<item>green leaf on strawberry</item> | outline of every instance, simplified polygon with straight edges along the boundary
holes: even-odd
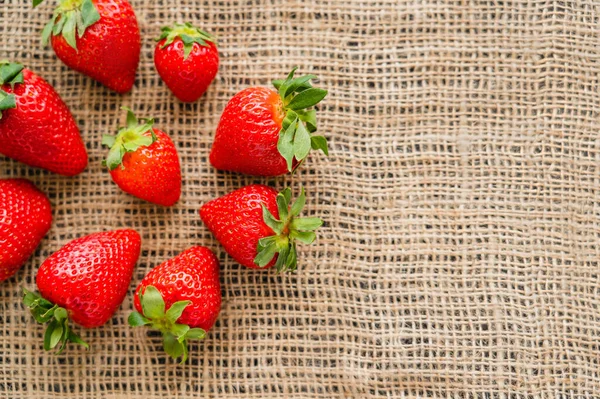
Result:
[[[296,67],[289,74],[285,80],[274,80],[273,84],[278,91],[284,106],[285,115],[282,125],[277,146],[279,152],[285,160],[289,171],[293,172],[307,157],[311,149],[320,150],[328,156],[327,140],[322,136],[311,136],[317,129],[316,110],[310,108],[322,101],[329,92],[325,90],[313,87],[309,80],[318,78],[314,75],[306,75],[294,78]],[[294,169],[294,158],[298,163]]]
[[[22,71],[25,67],[19,63],[11,63],[5,59],[0,62],[0,85],[8,84],[14,88],[14,85],[18,83],[23,83],[23,76]]]
[[[130,326],[135,327],[146,325],[161,332],[163,337],[163,345],[165,350],[173,359],[182,358],[181,363],[183,363],[187,360],[188,354],[187,344],[189,339],[202,339],[206,337],[206,331],[200,328],[190,328],[188,325],[176,323],[186,308],[192,301],[179,301],[172,304],[169,309],[165,309],[165,303],[161,294],[154,286],[146,286],[144,292],[139,291],[139,297],[142,308],[142,313],[135,311],[131,313],[128,319]]]
[[[122,164],[123,158],[127,152],[134,152],[139,148],[145,146],[149,146],[157,140],[156,136],[152,128],[154,121],[153,119],[140,119],[136,118],[132,110],[126,107],[122,108],[127,111],[126,127],[119,128],[118,132],[116,136],[104,135],[102,139],[102,144],[110,148],[107,158],[102,163],[112,171]],[[150,135],[144,134],[150,131]]]
[[[71,330],[68,323],[69,319],[67,310],[54,304],[38,295],[23,288],[24,296],[23,301],[37,322],[43,324],[48,323],[44,338],[44,349],[47,351],[58,348],[57,354],[63,352],[69,342],[72,342],[84,346],[87,350],[90,346]]]
[[[9,94],[2,90],[0,90],[0,119],[2,119],[2,113],[1,111],[13,108],[16,108],[16,99],[14,95],[15,94]]]
[[[326,155],[328,155],[328,147],[326,138],[322,136],[312,136],[311,139],[311,145],[312,149],[319,150],[320,150]]]
[[[82,37],[88,28],[100,20],[100,15],[96,7],[91,0],[61,0],[60,4],[54,11],[52,18],[44,28],[42,32],[42,42],[45,47],[48,44],[51,36],[55,36],[62,35],[67,43],[77,51],[77,46],[76,37]],[[43,0],[34,0],[33,5],[35,7],[40,4]]]
[[[22,71],[25,67],[19,63],[11,63],[5,59],[0,62],[0,86],[7,84],[10,85],[14,90],[14,86],[19,83],[23,83],[23,76]],[[0,89],[0,120],[2,117],[2,111],[7,109],[16,108],[16,99],[15,95]]]
[[[184,45],[184,61],[188,58],[192,50],[195,42],[201,46],[208,46],[208,41],[216,45],[216,40],[213,36],[206,32],[193,26],[191,23],[186,23],[182,24],[176,23],[172,26],[166,26],[161,29],[161,35],[155,40],[158,41],[165,40],[165,41],[161,48],[165,48],[173,43],[175,39],[180,38]]]
[[[272,215],[265,205],[262,206],[264,221],[276,234],[259,240],[257,250],[257,255],[254,260],[257,265],[261,267],[268,265],[276,254],[278,255],[275,265],[277,272],[294,271],[297,269],[297,257],[296,242],[299,241],[306,244],[311,244],[316,238],[314,231],[324,224],[320,218],[298,218],[306,202],[306,196],[303,188],[300,195],[293,204],[290,204],[291,198],[291,189],[287,188],[279,193],[276,198],[279,218]]]

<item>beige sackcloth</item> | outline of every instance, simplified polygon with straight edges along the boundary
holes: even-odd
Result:
[[[136,85],[129,95],[118,95],[62,65],[51,49],[40,46],[40,33],[56,2],[48,1],[32,11],[29,0],[0,0],[0,57],[21,62],[51,82],[73,112],[89,150],[90,166],[78,177],[65,178],[0,157],[0,177],[28,177],[52,199],[54,227],[22,270],[0,288],[0,397],[53,399],[138,398],[527,398],[600,397],[600,143],[600,2],[588,0],[442,1],[375,0],[265,1],[132,0],[144,39]],[[143,237],[142,252],[128,296],[111,321],[98,330],[78,330],[92,346],[89,352],[73,346],[60,356],[42,351],[43,331],[21,304],[20,285],[32,288],[39,263],[71,239],[93,232],[124,227],[135,228]],[[233,94],[251,85],[269,85],[272,79],[284,77],[293,66],[321,77],[316,85],[330,91],[319,109],[320,132],[330,140],[331,156],[314,153],[295,176],[267,179],[217,172],[207,160],[220,113]],[[245,269],[231,260],[198,217],[201,204],[252,182],[307,188],[308,202],[305,214],[326,220],[314,245],[300,247],[299,271],[291,275]],[[151,268],[193,245],[207,245],[220,257],[223,304],[218,322],[204,341],[190,345],[190,361],[180,366],[163,354],[160,338],[126,325],[135,286]],[[140,117],[150,117],[175,140],[182,164],[183,194],[176,207],[162,209],[121,192],[100,163],[107,151],[100,146],[101,134],[113,133],[125,116],[122,106],[132,107]],[[153,65],[153,48],[161,27],[176,21],[191,22],[218,36],[221,64],[217,78],[197,104],[179,103],[162,83]]]

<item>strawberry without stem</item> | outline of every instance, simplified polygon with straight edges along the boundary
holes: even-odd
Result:
[[[10,63],[6,61],[0,61],[0,153],[30,166],[43,168],[55,173],[67,176],[73,176],[82,172],[87,165],[87,153],[78,128],[68,108],[51,86],[43,79],[19,63]]]
[[[181,171],[177,151],[174,144],[167,134],[152,127],[154,120],[148,119],[138,120],[131,110],[127,109],[127,126],[119,129],[118,134],[114,136],[105,135],[101,143],[111,148],[105,162],[109,169],[113,179],[122,190],[141,199],[164,206],[173,206],[178,200],[181,193]]]
[[[214,38],[209,34],[187,23],[185,24],[176,24],[172,27],[164,27],[155,49],[154,58],[156,69],[164,82],[178,99],[185,102],[194,102],[203,95],[217,74],[219,63],[219,57]]]
[[[294,79],[295,67],[285,80],[279,80],[272,82],[278,91],[262,87],[254,87],[243,90],[234,96],[227,105],[221,117],[210,154],[210,163],[218,169],[262,176],[277,176],[295,170],[307,157],[311,149],[319,149],[328,154],[327,140],[322,136],[311,135],[317,130],[316,111],[310,108],[317,104],[327,95],[327,91],[312,87],[309,80],[317,78],[313,75],[306,75]]]
[[[141,43],[139,30],[135,13],[127,0],[61,0],[51,19],[42,32],[42,40],[45,46],[50,40],[56,54],[67,66],[92,78],[118,93],[128,92],[133,86],[140,56]],[[44,0],[33,0],[34,8]]]
[[[202,206],[200,210],[201,218],[229,254],[239,263],[250,268],[266,268],[275,266],[278,272],[297,270],[297,252],[296,245],[298,241],[308,244],[312,243],[316,237],[314,231],[323,224],[320,218],[298,218],[306,200],[304,190],[295,202],[291,204],[291,191],[288,187],[279,194],[273,189],[263,185],[250,185],[209,202]]]
[[[0,281],[4,281],[14,275],[32,254],[51,227],[52,219],[51,205],[47,197],[30,182],[24,179],[0,179]]]
[[[97,233],[73,240],[52,255],[40,266],[36,279],[40,295],[25,290],[24,302],[39,323],[49,323],[44,340],[44,349],[51,350],[60,344],[59,351],[63,350],[69,341],[88,346],[70,328],[68,324],[69,318],[83,327],[92,328],[105,324],[112,316],[122,302],[127,292],[140,251],[141,240],[139,234],[133,230],[120,230]]]
[[[207,332],[214,324],[219,314],[221,303],[221,297],[218,260],[210,250],[204,247],[197,246],[189,249],[151,270],[137,288],[134,303],[137,311],[132,313],[129,318],[129,323],[132,327],[147,325],[162,332],[164,347],[167,353],[174,358],[182,357],[182,364],[187,358],[187,340],[204,338]]]

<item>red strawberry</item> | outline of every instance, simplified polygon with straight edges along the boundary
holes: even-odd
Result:
[[[87,165],[87,153],[76,124],[68,108],[51,86],[45,80],[20,64],[0,61],[0,153],[31,166],[43,168],[55,173],[71,176],[81,173]]]
[[[109,88],[119,93],[124,93],[130,91],[134,83],[140,56],[141,44],[139,28],[134,11],[127,0],[60,0],[60,4],[55,10],[51,20],[44,29],[42,34],[44,46],[50,40],[56,54],[67,66],[92,78]],[[44,0],[34,0],[35,7]]]
[[[0,281],[4,281],[14,275],[32,254],[51,227],[52,215],[50,203],[47,197],[30,182],[24,179],[0,179]]]
[[[36,279],[41,296],[25,290],[24,302],[38,322],[43,323],[50,322],[44,340],[44,349],[51,350],[61,343],[59,351],[63,350],[69,341],[88,346],[68,327],[68,318],[85,328],[94,328],[105,324],[112,316],[125,298],[140,251],[141,238],[135,230],[125,229],[120,230],[97,233],[73,240],[52,255],[40,266]]]
[[[219,264],[217,258],[208,248],[197,246],[185,251],[151,270],[137,288],[134,302],[137,312],[133,312],[129,318],[129,324],[134,327],[144,325],[148,325],[162,332],[166,352],[174,358],[182,357],[182,364],[187,358],[187,339],[205,338],[206,333],[214,324],[219,314],[221,303],[221,295],[219,277]]]
[[[267,268],[275,265],[278,271],[295,271],[297,267],[297,259],[296,240],[310,245],[317,237],[313,231],[323,224],[320,218],[297,218],[305,204],[304,190],[295,202],[290,206],[291,190],[288,188],[278,194],[274,189],[263,185],[250,185],[204,204],[200,210],[201,218],[229,254],[239,263],[250,268]]]
[[[254,87],[243,90],[234,96],[225,107],[218,126],[210,155],[210,163],[218,169],[262,176],[278,176],[294,170],[307,156],[311,148],[322,150],[327,156],[328,150],[326,139],[322,136],[311,136],[317,130],[316,121],[316,110],[306,110],[318,103],[326,96],[327,91],[312,87],[309,81],[317,76],[311,75],[294,78],[295,67],[285,81],[273,81],[278,91],[262,87]]]
[[[119,130],[116,136],[104,135],[102,143],[110,148],[105,164],[109,167],[112,178],[122,190],[146,201],[165,206],[173,206],[178,200],[181,193],[181,171],[177,151],[174,144],[167,134],[157,129],[152,128],[154,120],[143,120],[144,124],[140,123],[131,110],[127,109],[127,126]]]
[[[156,68],[162,79],[177,98],[185,102],[193,102],[199,99],[205,92],[217,74],[219,63],[219,57],[217,48],[211,35],[188,24],[176,24],[172,27],[164,27],[155,49],[154,60]]]

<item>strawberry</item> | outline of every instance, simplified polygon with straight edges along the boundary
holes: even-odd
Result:
[[[14,275],[32,254],[51,227],[52,215],[50,203],[47,197],[30,182],[24,179],[0,179],[0,281],[4,281]]]
[[[291,191],[288,187],[279,194],[273,189],[263,185],[250,185],[204,204],[200,210],[201,218],[229,254],[239,263],[250,268],[267,268],[275,266],[278,272],[297,270],[297,241],[308,244],[312,243],[316,237],[314,231],[323,224],[320,218],[298,218],[306,200],[304,190],[295,202],[290,207]]]
[[[136,231],[127,229],[96,233],[73,240],[52,255],[40,266],[36,279],[40,295],[25,290],[24,302],[39,323],[49,323],[44,340],[44,350],[54,349],[60,343],[59,352],[63,350],[69,341],[88,347],[86,343],[70,329],[68,323],[69,317],[76,323],[86,328],[94,328],[105,324],[112,316],[125,298],[140,251],[141,239]]]
[[[177,151],[173,142],[167,134],[152,127],[154,120],[143,119],[141,124],[130,109],[125,108],[127,112],[127,126],[119,129],[118,134],[114,136],[104,135],[102,143],[110,148],[105,164],[109,168],[112,178],[122,190],[146,201],[165,206],[173,206],[178,200],[181,193],[181,171]]]
[[[319,149],[328,154],[327,141],[323,136],[310,135],[317,130],[316,110],[307,110],[321,101],[326,95],[328,91],[312,87],[309,81],[317,77],[311,74],[294,79],[295,67],[284,81],[279,80],[272,82],[278,91],[262,87],[253,87],[242,90],[231,99],[224,110],[219,123],[210,155],[210,163],[218,169],[262,176],[277,176],[293,171],[305,160],[311,149]]]
[[[214,254],[207,248],[200,246],[195,246],[156,267],[147,274],[137,288],[134,303],[136,310],[129,316],[129,323],[132,327],[147,325],[162,332],[165,351],[175,359],[182,356],[182,364],[187,358],[187,339],[203,339],[207,332],[214,324],[219,314],[221,303],[221,295],[219,277],[219,263]]]
[[[187,23],[185,24],[176,24],[172,27],[163,27],[161,36],[157,40],[154,56],[155,67],[162,79],[177,98],[184,102],[193,102],[199,99],[205,92],[217,74],[219,63],[219,57],[214,38],[209,34]]]
[[[10,63],[6,61],[0,61],[0,153],[30,166],[43,168],[55,173],[71,176],[81,173],[87,165],[87,153],[76,124],[68,108],[49,83],[19,63]]]
[[[133,9],[127,0],[60,0],[59,6],[55,9],[51,20],[45,27],[42,33],[42,40],[45,46],[50,41],[56,54],[67,66],[96,80],[110,89],[120,93],[127,93],[133,86],[140,57],[141,41],[137,20]],[[34,8],[44,0],[33,0]]]

